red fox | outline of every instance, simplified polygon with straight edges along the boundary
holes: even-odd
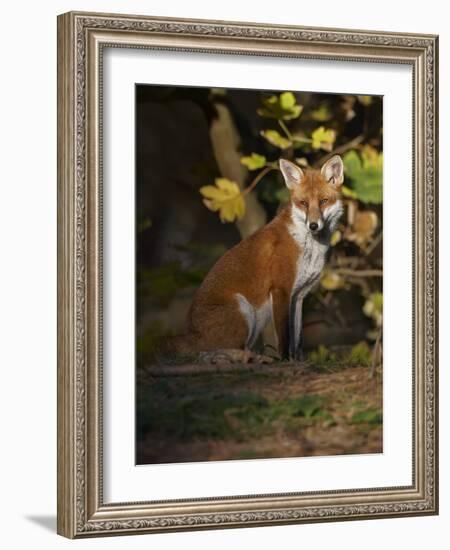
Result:
[[[251,350],[262,330],[272,317],[275,329],[280,356],[300,360],[302,356],[302,301],[319,280],[330,244],[330,237],[336,228],[343,211],[340,194],[344,171],[341,158],[336,155],[324,163],[320,171],[311,169],[302,170],[295,164],[285,159],[280,159],[280,169],[290,193],[290,201],[271,222],[226,252],[212,268],[195,294],[187,317],[187,334],[174,338],[173,345],[176,351],[186,353],[233,348]]]

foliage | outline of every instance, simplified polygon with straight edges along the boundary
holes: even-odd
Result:
[[[272,95],[262,100],[262,107],[257,110],[259,115],[265,118],[271,118],[279,120],[291,120],[299,117],[304,107],[297,103],[295,96],[292,92],[284,92],[276,96],[277,95]]]
[[[261,131],[261,134],[270,144],[283,150],[288,148],[292,146],[292,141],[288,138],[281,135],[277,130],[268,129]]]
[[[322,287],[326,290],[336,290],[345,287],[345,279],[338,273],[329,269],[325,269],[322,275],[320,283]]]
[[[334,365],[337,360],[336,354],[332,352],[327,348],[323,345],[320,345],[317,350],[311,351],[307,359],[312,363],[317,366],[323,366]]]
[[[364,203],[371,204],[381,204],[383,196],[382,180],[383,170],[383,157],[382,153],[378,153],[372,146],[366,145],[361,150],[360,155],[354,150],[349,151],[343,158],[346,177],[350,178],[351,184],[352,197],[356,198]]]
[[[232,222],[243,217],[245,213],[245,203],[243,197],[237,184],[225,178],[216,178],[215,182],[215,186],[210,185],[204,186],[200,189],[200,193],[205,197],[203,201],[206,207],[212,211],[218,211],[222,222]]]
[[[322,149],[329,152],[332,150],[332,147],[336,138],[336,132],[331,129],[327,129],[323,126],[321,126],[313,131],[311,135],[311,146],[315,149]]]
[[[349,352],[345,359],[346,364],[350,366],[370,366],[372,361],[372,352],[369,346],[366,341],[362,341],[355,345]]]
[[[356,424],[361,424],[366,423],[370,425],[382,425],[382,412],[377,409],[369,409],[367,410],[358,412],[353,415],[351,421]]]
[[[333,351],[321,344],[317,349],[310,352],[308,356],[308,361],[315,371],[324,372],[329,372],[336,371],[350,367],[369,367],[372,363],[372,352],[371,348],[366,341],[361,341],[348,350],[345,349],[337,351]]]
[[[375,323],[376,327],[381,327],[382,323],[383,313],[383,296],[381,292],[376,292],[369,295],[363,307],[363,311],[368,317],[372,318]]]
[[[256,170],[265,166],[266,162],[266,157],[252,152],[250,156],[242,156],[240,162],[250,170]]]
[[[306,394],[294,399],[288,401],[289,408],[293,416],[297,416],[307,418],[321,417],[324,416],[323,405],[324,407],[325,399],[321,396],[310,394]]]

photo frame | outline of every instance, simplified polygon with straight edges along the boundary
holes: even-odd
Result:
[[[429,35],[329,29],[72,12],[58,16],[58,533],[69,538],[158,532],[425,515],[438,514],[438,361],[437,260],[438,245],[437,191],[438,37]],[[108,488],[118,470],[106,465],[112,454],[110,431],[130,429],[112,421],[112,405],[104,385],[110,386],[108,368],[111,351],[106,349],[111,340],[103,335],[111,311],[105,308],[113,293],[104,291],[104,281],[108,279],[108,250],[116,245],[107,233],[114,226],[122,230],[117,218],[105,224],[109,171],[103,148],[110,136],[105,134],[105,93],[112,80],[105,80],[105,51],[138,51],[148,56],[146,63],[151,65],[153,52],[168,52],[174,55],[194,54],[200,59],[245,59],[249,66],[264,58],[275,65],[285,61],[328,62],[327,71],[346,63],[357,67],[407,67],[410,71],[410,162],[401,167],[412,176],[405,202],[410,205],[412,218],[407,218],[410,237],[404,247],[411,264],[411,273],[404,271],[411,293],[411,311],[399,313],[411,316],[406,348],[397,334],[398,326],[383,327],[400,361],[387,364],[394,370],[404,360],[410,376],[406,392],[411,400],[410,413],[405,414],[410,438],[409,460],[397,463],[398,472],[406,469],[411,482],[383,484],[358,480],[346,486],[336,485],[299,490],[293,475],[291,488],[262,490],[241,488],[237,477],[227,493],[207,494],[201,481],[207,465],[199,462],[196,467],[195,492],[178,484],[177,478],[155,495],[150,482],[140,485],[139,491],[125,498],[113,498]],[[318,472],[324,469],[323,457],[306,459],[316,461]],[[387,420],[397,414],[391,406],[384,410]],[[396,236],[388,233],[385,240],[397,243]],[[281,463],[272,462],[274,477]]]

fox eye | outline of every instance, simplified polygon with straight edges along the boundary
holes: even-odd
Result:
[[[328,202],[328,198],[324,198],[320,200],[320,205],[326,204]]]
[[[303,200],[301,200],[300,203],[302,206],[307,207],[308,207],[308,202]]]

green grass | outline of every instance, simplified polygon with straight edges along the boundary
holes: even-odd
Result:
[[[378,409],[369,409],[367,410],[362,410],[355,413],[352,417],[351,422],[355,424],[368,424],[373,426],[382,424],[382,411]]]
[[[160,380],[138,393],[137,423],[138,435],[142,437],[145,433],[150,432],[183,441],[201,438],[245,440],[249,438],[272,433],[280,423],[294,429],[320,422],[330,422],[332,417],[326,408],[326,398],[314,395],[300,395],[294,398],[269,400],[255,392],[235,389],[228,378],[224,384],[225,390],[214,390],[208,387],[189,387],[187,381],[180,380],[176,381]]]
[[[372,362],[372,351],[368,343],[364,341],[357,344],[347,351],[338,353],[329,349],[322,345],[315,350],[311,351],[308,356],[308,362],[312,371],[319,373],[326,373],[337,372],[345,368],[357,366],[369,367]]]

